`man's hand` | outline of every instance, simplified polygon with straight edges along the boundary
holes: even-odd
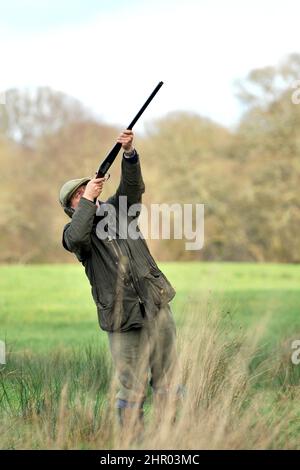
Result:
[[[119,136],[117,142],[121,143],[123,148],[125,152],[131,152],[133,149],[133,141],[134,135],[132,131],[130,130],[124,130]]]
[[[92,201],[100,195],[102,191],[104,183],[106,180],[105,176],[102,178],[94,178],[90,180],[86,186],[83,196],[85,198]]]

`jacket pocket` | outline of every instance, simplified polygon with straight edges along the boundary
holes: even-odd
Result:
[[[101,302],[97,302],[97,308],[99,324],[102,329],[109,332],[118,331],[122,331],[123,327],[128,321],[129,314],[127,310],[124,306],[123,302],[117,302],[116,300],[111,303],[105,304]]]
[[[101,328],[106,331],[114,331],[115,329],[113,314],[113,305],[109,306],[104,305],[101,303],[97,302],[98,321]]]
[[[107,290],[108,291],[101,292],[99,295],[99,290],[98,290],[96,285],[93,284],[91,288],[92,297],[93,297],[95,304],[96,302],[97,307],[105,309],[105,308],[112,307],[113,303],[114,296],[113,293]]]
[[[166,277],[159,269],[151,268],[149,272],[145,276],[148,286],[148,291],[152,297],[155,304],[161,307],[165,305],[172,300],[176,293],[175,289],[173,287]]]

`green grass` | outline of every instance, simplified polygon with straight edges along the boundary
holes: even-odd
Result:
[[[0,266],[0,339],[5,340],[9,351],[7,364],[0,367],[0,448],[99,448],[99,445],[114,446],[111,433],[112,419],[109,414],[110,384],[112,370],[106,335],[98,326],[96,309],[91,297],[89,284],[82,267],[77,264],[64,265]],[[171,281],[178,293],[171,303],[179,332],[191,310],[197,312],[192,324],[192,332],[197,334],[196,344],[202,348],[200,357],[209,365],[221,336],[216,332],[216,341],[203,359],[206,341],[197,338],[207,338],[203,321],[206,311],[215,311],[221,316],[226,334],[221,348],[220,363],[211,363],[216,369],[210,387],[215,391],[217,382],[221,381],[220,390],[226,389],[228,377],[224,370],[232,371],[235,357],[242,345],[243,330],[255,331],[264,319],[268,318],[259,342],[259,351],[250,352],[247,360],[249,388],[242,404],[246,411],[250,402],[258,411],[258,418],[246,425],[245,440],[235,445],[244,447],[248,441],[248,434],[262,419],[269,430],[277,428],[271,424],[278,422],[283,431],[266,446],[285,448],[294,447],[300,433],[299,398],[300,367],[291,364],[291,338],[300,338],[300,266],[292,265],[222,263],[164,263],[159,266]],[[268,431],[256,429],[261,443]],[[214,403],[208,387],[207,392],[214,413],[218,400]],[[145,409],[151,412],[151,398],[149,394]],[[231,441],[224,440],[224,446],[231,446]],[[285,422],[287,413],[291,413],[286,427]],[[198,359],[195,378],[197,384]],[[241,421],[232,426],[240,426]],[[199,411],[203,405],[200,400]],[[244,390],[241,382],[242,395]]]
[[[96,309],[91,297],[89,284],[82,267],[78,264],[63,265],[0,266],[0,339],[5,339],[9,347],[16,351],[24,350],[43,351],[60,348],[81,348],[91,342],[106,342],[106,334],[98,328]],[[234,330],[242,326],[254,327],[268,314],[269,318],[264,339],[273,343],[292,336],[300,337],[300,265],[291,265],[232,263],[192,263],[166,263],[159,265],[176,288],[177,294],[171,304],[179,327],[184,319],[186,308],[192,298],[211,298],[219,301],[221,311],[228,312]]]

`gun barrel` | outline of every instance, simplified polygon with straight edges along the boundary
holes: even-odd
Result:
[[[122,146],[120,143],[116,143],[108,154],[105,159],[101,164],[97,172],[97,177],[104,177],[110,167],[117,156]],[[146,101],[136,115],[127,128],[129,130],[131,130],[143,113],[155,96],[163,84],[161,80]]]
[[[163,84],[163,83],[164,82],[160,81],[149,97],[141,108],[137,114],[131,122],[127,128],[127,129],[132,130],[133,127],[143,113],[155,96]]]

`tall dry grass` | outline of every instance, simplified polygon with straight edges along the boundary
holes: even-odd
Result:
[[[178,334],[178,365],[172,379],[171,390],[168,400],[154,404],[150,394],[146,403],[144,432],[136,436],[136,426],[134,422],[126,428],[126,433],[121,434],[115,418],[114,401],[116,383],[112,373],[108,350],[94,346],[80,352],[52,354],[48,357],[24,356],[10,354],[7,368],[2,368],[0,376],[0,447],[14,449],[122,449],[130,448],[159,449],[299,449],[300,419],[298,408],[300,393],[297,379],[286,372],[291,366],[289,357],[266,354],[263,358],[260,343],[263,327],[253,331],[237,333],[233,331],[231,322],[222,308],[208,298],[195,301],[190,300],[184,312],[185,322]],[[185,394],[178,397],[175,392],[178,384],[184,386]],[[159,411],[155,414],[155,405]]]

